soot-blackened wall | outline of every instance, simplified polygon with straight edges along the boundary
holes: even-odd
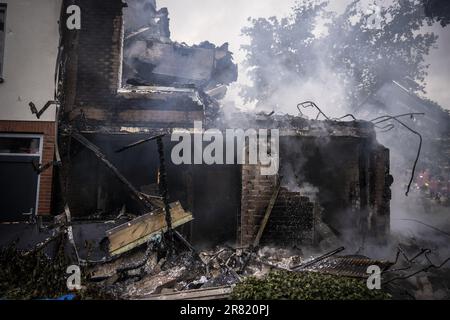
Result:
[[[165,160],[170,202],[180,201],[184,209],[193,213],[195,220],[182,229],[195,244],[203,244],[214,245],[225,242],[234,243],[236,238],[237,218],[240,208],[240,165],[174,165],[171,160],[171,152],[175,142],[171,142],[169,137],[164,137],[163,141],[165,148]],[[130,193],[111,171],[90,151],[73,139],[70,148],[70,162],[65,164],[70,168],[68,189],[66,193],[72,213],[76,218],[99,213],[110,215],[118,214],[124,205],[127,213],[140,213],[141,209],[131,197]],[[137,189],[146,193],[150,191],[157,196],[158,192],[156,185],[159,166],[159,158],[156,141],[152,141],[120,153],[114,151],[149,135],[129,135],[85,134],[87,138],[101,149],[108,159],[133,185]]]
[[[289,236],[284,236],[279,232],[295,233],[295,228],[300,235],[307,224],[299,225],[296,220],[313,215],[309,209],[313,202],[323,208],[321,219],[339,236],[345,236],[349,230],[359,230],[367,236],[382,238],[389,232],[389,204],[390,198],[389,151],[377,143],[374,137],[356,137],[334,136],[316,137],[297,135],[280,137],[280,171],[281,185],[292,194],[309,196],[310,204],[306,204],[294,214],[302,216],[288,221],[285,216],[277,222],[266,226],[265,243],[279,244],[281,242],[285,244]],[[274,192],[278,177],[272,176],[260,176],[260,165],[244,165],[242,169],[242,192],[239,234],[241,245],[251,244],[257,233],[271,197]],[[275,217],[270,218],[275,222],[279,214],[275,208],[272,213]],[[291,245],[298,244],[300,238],[290,240]],[[304,239],[304,243],[310,243],[314,236]],[[309,224],[313,232],[314,223]],[[285,193],[280,199],[286,198]]]

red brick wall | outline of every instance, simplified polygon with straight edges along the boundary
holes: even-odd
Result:
[[[8,121],[0,120],[0,132],[4,133],[43,134],[43,152],[41,162],[43,164],[47,163],[53,160],[54,153],[55,131],[55,122],[31,121]],[[51,211],[52,185],[53,170],[50,168],[43,172],[40,177],[38,209],[38,215],[49,215]]]
[[[261,166],[246,164],[242,166],[242,189],[241,200],[240,235],[240,242],[243,246],[251,244],[257,233],[261,222],[264,216],[267,207],[273,194],[276,183],[277,176],[262,176],[260,173]]]
[[[260,243],[264,244],[287,245],[299,244],[303,242],[312,243],[313,239],[313,214],[314,204],[307,198],[301,197],[299,193],[292,193],[282,187],[281,189]],[[251,245],[260,227],[268,205],[273,194],[278,176],[262,176],[260,173],[261,165],[242,165],[242,180],[241,211],[239,235],[241,246]]]

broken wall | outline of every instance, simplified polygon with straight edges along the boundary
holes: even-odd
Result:
[[[169,27],[168,8],[157,9],[155,0],[138,0],[129,2],[127,7],[124,11],[124,22],[125,28],[123,58],[123,84],[133,85],[160,86],[193,86],[207,91],[213,89],[217,86],[227,85],[237,80],[238,72],[237,66],[233,61],[233,55],[228,49],[228,43],[218,46],[206,41],[199,44],[193,45],[171,41]]]
[[[110,129],[119,131],[121,126],[168,127],[192,125],[193,120],[203,120],[204,106],[196,90],[192,88],[184,88],[170,90],[170,88],[136,88],[127,90],[122,88],[121,76],[122,72],[123,42],[123,11],[127,8],[121,0],[104,1],[98,0],[80,0],[75,3],[80,6],[83,17],[83,27],[79,30],[64,30],[63,38],[65,62],[64,85],[63,117],[68,121],[75,123],[81,128],[97,129],[101,127],[110,127]],[[65,0],[65,7],[73,1]]]
[[[381,240],[389,233],[389,211],[391,177],[389,171],[389,151],[377,143],[375,133],[369,124],[354,123],[340,124],[326,123],[327,135],[318,135],[312,130],[283,132],[281,128],[280,147],[280,173],[281,185],[284,189],[284,194],[277,202],[271,216],[272,222],[266,226],[266,234],[272,235],[272,239],[266,237],[265,242],[283,242],[293,234],[306,235],[308,230],[314,234],[291,239],[291,245],[302,243],[313,243],[318,235],[313,231],[318,219],[332,229],[336,236],[343,238],[356,237],[372,237]],[[248,245],[253,241],[260,227],[271,197],[274,192],[278,177],[260,175],[260,165],[244,165],[242,169],[242,192],[239,235],[241,245]],[[280,217],[275,208],[285,201],[287,191],[289,201],[295,203],[296,195],[307,198],[297,203],[297,210],[291,218]],[[320,206],[320,216],[316,216],[313,206]],[[352,134],[346,129],[354,128]],[[312,120],[309,127],[315,126]],[[304,223],[295,223],[303,219]]]

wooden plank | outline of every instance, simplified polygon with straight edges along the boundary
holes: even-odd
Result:
[[[190,290],[165,294],[154,295],[150,295],[145,297],[140,298],[140,300],[219,300],[228,299],[233,289],[231,286],[226,286],[222,287],[219,287],[202,289]]]
[[[110,255],[113,256],[121,254],[139,246],[146,243],[152,237],[162,232],[166,232],[167,231],[167,227],[165,225],[165,221],[164,223],[164,227],[156,231],[152,232],[145,236],[124,246],[113,251],[110,251]],[[176,221],[172,225],[173,228],[176,228],[180,226],[193,220],[192,216],[188,216]]]
[[[130,109],[125,109],[125,110],[113,115],[108,109],[104,109],[91,107],[87,108],[76,108],[70,112],[69,117],[71,120],[76,119],[79,115],[82,110],[86,119],[97,121],[108,121],[110,122],[114,120],[118,123],[135,124],[141,124],[149,122],[154,123],[191,123],[194,121],[202,121],[204,117],[204,113],[200,105],[198,110],[187,111],[169,110]]]
[[[278,181],[274,192],[271,198],[262,221],[259,229],[255,239],[253,243],[254,248],[258,246],[261,239],[270,216],[278,196],[281,186],[280,182]]]
[[[165,218],[164,209],[160,208],[150,213],[139,217],[131,221],[107,231],[106,234],[109,240],[109,251],[111,255],[115,255],[120,254],[145,243],[152,237],[159,233],[168,231]],[[170,210],[173,227],[175,228],[193,220],[192,214],[184,210],[179,202],[175,202],[170,205],[171,209]]]

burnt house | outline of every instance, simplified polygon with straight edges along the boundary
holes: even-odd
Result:
[[[348,230],[359,230],[361,234],[381,237],[389,233],[389,204],[390,198],[389,151],[377,143],[373,125],[365,122],[310,121],[299,117],[238,114],[230,121],[221,121],[219,100],[229,83],[235,80],[238,71],[226,44],[218,47],[208,42],[192,47],[170,41],[168,12],[164,9],[157,10],[154,2],[146,0],[146,7],[139,7],[140,1],[135,1],[66,0],[63,7],[73,3],[79,5],[83,13],[82,28],[78,30],[64,30],[62,36],[61,111],[59,115],[59,149],[62,161],[54,187],[55,192],[54,213],[58,214],[67,203],[74,217],[81,218],[116,216],[124,212],[140,215],[146,211],[135,201],[138,194],[157,195],[161,172],[158,145],[153,141],[117,154],[118,149],[154,135],[168,134],[162,139],[170,201],[180,201],[183,208],[193,213],[194,220],[182,228],[194,243],[215,243],[226,242],[250,245],[263,224],[265,230],[261,242],[288,245],[319,242],[329,235],[344,236]],[[207,127],[247,129],[251,128],[280,129],[280,175],[264,176],[260,174],[260,165],[234,164],[175,165],[170,160],[171,150],[176,142],[170,141],[170,133],[178,129],[193,130],[194,121],[201,121]],[[148,13],[148,21],[137,21],[127,26],[125,20],[130,11],[140,9]]]

